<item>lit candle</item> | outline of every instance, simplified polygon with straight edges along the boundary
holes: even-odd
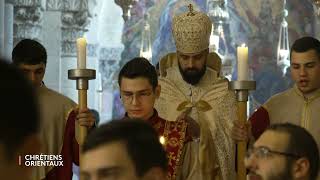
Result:
[[[247,48],[245,44],[243,44],[237,48],[237,52],[238,62],[237,61],[238,67],[238,79],[239,81],[243,81],[248,80],[249,76],[249,72],[248,57],[248,46]]]
[[[165,139],[164,136],[160,136],[159,140],[162,145],[166,144],[165,143]]]
[[[77,41],[77,68],[80,69],[86,69],[86,49],[87,43],[85,38],[78,38]]]

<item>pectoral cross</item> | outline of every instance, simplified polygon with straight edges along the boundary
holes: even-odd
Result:
[[[190,4],[188,6],[189,9],[188,16],[194,16],[195,15],[193,11],[193,6],[194,5]]]

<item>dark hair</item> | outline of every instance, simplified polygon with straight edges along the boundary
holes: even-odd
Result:
[[[28,39],[23,39],[25,40],[21,40],[14,48],[12,52],[12,60],[15,65],[23,63],[24,64],[28,64],[33,65],[43,63],[46,65],[47,61],[47,54],[46,50],[43,45],[42,45],[38,42],[34,40]]]
[[[2,84],[0,87],[0,96],[1,102],[5,104],[0,108],[1,119],[0,132],[0,143],[4,144],[4,148],[7,159],[11,160],[19,147],[23,142],[26,137],[33,134],[38,132],[39,124],[39,118],[37,102],[35,98],[33,90],[31,85],[21,72],[12,65],[6,63],[1,58],[0,63],[0,83]]]
[[[138,177],[142,177],[147,171],[153,167],[159,167],[166,171],[168,162],[167,161],[166,154],[162,146],[159,141],[157,133],[152,126],[140,119],[124,119],[120,120],[114,120],[106,124],[104,124],[95,129],[91,132],[88,135],[83,146],[83,151],[84,153],[91,150],[103,145],[114,142],[118,141],[123,142],[126,146],[129,156],[133,162],[135,166],[136,173]]]
[[[302,127],[292,124],[288,123],[285,123],[281,124],[276,124],[272,125],[268,128],[266,129],[268,130],[287,133],[289,136],[289,140],[287,148],[287,152],[289,153],[298,155],[298,156],[307,158],[310,164],[310,179],[316,179],[318,173],[319,167],[319,152],[316,141],[308,131]]]
[[[290,58],[291,60],[291,55],[293,51],[301,53],[304,52],[311,50],[315,50],[320,60],[320,41],[315,38],[309,36],[305,36],[305,37],[300,38],[295,41],[291,47],[290,54]]]
[[[152,86],[154,91],[158,84],[158,78],[157,73],[155,67],[151,64],[150,64],[148,60],[142,57],[137,57],[133,59],[126,63],[120,71],[118,79],[119,87],[121,87],[121,81],[123,77],[131,79],[142,77],[147,79]]]

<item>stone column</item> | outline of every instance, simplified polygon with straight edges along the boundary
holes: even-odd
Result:
[[[8,59],[8,60],[11,59],[11,54],[13,47],[13,1],[6,0],[5,3],[4,26],[4,57]]]
[[[5,26],[4,28],[5,22],[4,23],[5,18],[4,16],[5,6],[5,2],[4,0],[0,0],[0,56],[4,56],[4,48],[5,50],[4,41],[4,32]]]
[[[69,69],[73,69],[77,67],[76,52],[76,39],[83,36],[85,31],[87,31],[86,26],[89,23],[88,0],[69,0],[67,1],[63,1],[63,8],[61,16],[61,45],[60,80],[60,92],[65,95],[73,99],[76,103],[78,95],[76,89],[76,82],[68,79],[67,72]],[[89,91],[91,91],[93,87],[89,87]]]
[[[101,80],[99,86],[97,86],[99,91],[99,98],[98,111],[100,112],[101,120],[105,122],[115,117],[120,117],[117,115],[122,108],[122,105],[119,98],[117,82],[117,74],[120,68],[121,56],[124,47],[121,41],[122,39],[122,33],[124,21],[122,17],[122,9],[113,1],[103,1],[102,8],[100,12],[99,17],[98,40],[100,44],[99,59],[99,72],[101,76]]]
[[[63,5],[62,0],[46,0],[46,10],[43,14],[43,26],[42,24],[43,32],[43,43],[47,49],[47,57],[48,55],[46,72],[44,80],[46,84],[46,86],[56,91],[61,92],[61,84],[60,79],[61,79],[60,75],[61,75],[60,71],[61,47],[61,12],[63,9]]]
[[[109,120],[113,118],[113,110],[114,110],[117,103],[114,95],[117,85],[117,75],[120,68],[119,64],[120,62],[121,56],[122,50],[123,52],[123,47],[116,48],[110,47],[104,47],[100,49],[99,66],[99,72],[101,76],[101,81],[102,91],[100,95],[100,99],[102,100],[99,109],[102,122],[104,120]]]
[[[26,38],[38,40],[36,41],[42,41],[42,20],[43,8],[41,2],[41,0],[14,0],[14,16],[13,37],[13,45],[14,45],[21,40]]]
[[[98,61],[98,53],[99,45],[97,44],[93,44],[89,43],[87,46],[87,67],[91,69],[95,69],[96,71],[96,78],[95,80],[91,80],[89,81],[89,85],[90,91],[88,91],[88,106],[90,109],[94,109],[97,110],[97,84],[96,84],[99,79],[98,78],[98,70],[99,66]]]

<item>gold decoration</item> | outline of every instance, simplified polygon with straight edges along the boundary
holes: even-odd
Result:
[[[205,13],[194,11],[192,5],[189,5],[189,12],[183,13],[174,17],[172,23],[172,31],[176,46],[177,50],[183,53],[198,53],[208,48],[209,46],[209,42],[212,25],[212,23],[210,19]]]
[[[182,103],[178,105],[177,110],[180,111],[181,111],[187,108],[187,104],[188,105],[192,104],[188,101],[186,101],[182,102]],[[191,105],[191,107],[192,107],[192,106]]]
[[[188,5],[189,11],[188,16],[194,16],[195,15],[193,11],[193,7],[192,4],[190,4]]]
[[[197,108],[201,111],[205,112],[210,110],[213,108],[208,104],[210,103],[205,102],[207,101],[201,100],[200,99],[196,105]]]
[[[194,107],[198,109],[200,111],[205,112],[211,110],[212,108],[209,103],[203,100],[199,100],[199,101],[194,104],[196,105],[191,105],[193,104],[189,101],[185,101],[179,104],[177,108],[177,111],[183,111],[183,110],[187,111],[191,110],[192,107]]]

